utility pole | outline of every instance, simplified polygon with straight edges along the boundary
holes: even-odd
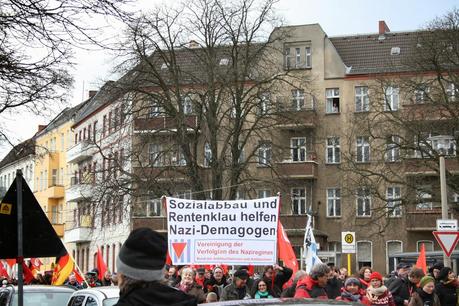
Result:
[[[444,220],[449,219],[448,212],[447,190],[446,183],[446,175],[445,162],[445,158],[443,154],[441,154],[439,158],[440,176],[440,181],[441,199],[441,203],[442,219]],[[451,258],[449,257],[445,254],[443,254],[443,262],[445,267],[451,267]]]

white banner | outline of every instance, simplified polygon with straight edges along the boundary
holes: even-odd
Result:
[[[195,264],[262,265],[270,265],[277,262],[277,231],[279,212],[279,197],[273,197],[251,200],[218,201],[200,200],[190,200],[166,197],[166,202],[168,226],[168,237],[169,253],[174,265]]]

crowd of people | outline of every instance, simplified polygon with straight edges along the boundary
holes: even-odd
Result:
[[[331,299],[360,303],[364,305],[395,306],[459,306],[459,281],[452,269],[439,263],[430,267],[426,275],[421,269],[405,263],[399,263],[394,272],[385,277],[380,273],[367,266],[363,267],[354,275],[349,275],[346,268],[338,268],[333,265],[320,263],[313,266],[309,273],[300,269],[294,276],[291,269],[276,264],[268,266],[256,273],[252,267],[242,266],[235,270],[230,270],[225,266],[202,267],[165,265],[168,244],[162,235],[147,228],[133,230],[120,250],[117,260],[117,274],[112,276],[109,272],[99,281],[97,269],[87,273],[85,282],[78,282],[73,274],[65,284],[79,289],[87,287],[118,285],[120,289],[120,298],[116,306],[133,305],[161,305],[190,306],[202,303],[221,301],[251,299],[267,299],[279,297]]]

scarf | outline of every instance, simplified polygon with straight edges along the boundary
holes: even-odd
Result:
[[[193,283],[188,284],[180,283],[178,289],[181,291],[186,293],[190,291],[193,285]]]
[[[370,295],[375,296],[377,297],[382,295],[387,291],[387,287],[383,285],[381,287],[377,288],[375,288],[371,286],[367,288],[367,291]]]
[[[424,305],[425,306],[429,306],[433,305],[434,298],[433,294],[429,294],[423,290],[421,289],[423,288],[419,288],[418,287],[417,292],[423,301]]]
[[[343,290],[342,294],[341,292],[341,297],[345,300],[349,300],[355,302],[360,301],[361,297],[361,295],[359,293],[355,294],[351,294],[350,292]]]
[[[258,290],[255,295],[256,300],[258,298],[272,298],[272,296],[270,296],[268,291],[262,292]]]

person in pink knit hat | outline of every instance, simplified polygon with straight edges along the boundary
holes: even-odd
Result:
[[[388,289],[383,283],[383,279],[381,274],[375,271],[370,276],[370,281],[369,286],[366,291],[366,295],[371,304],[371,305],[388,306],[395,306],[395,303],[391,293]]]

